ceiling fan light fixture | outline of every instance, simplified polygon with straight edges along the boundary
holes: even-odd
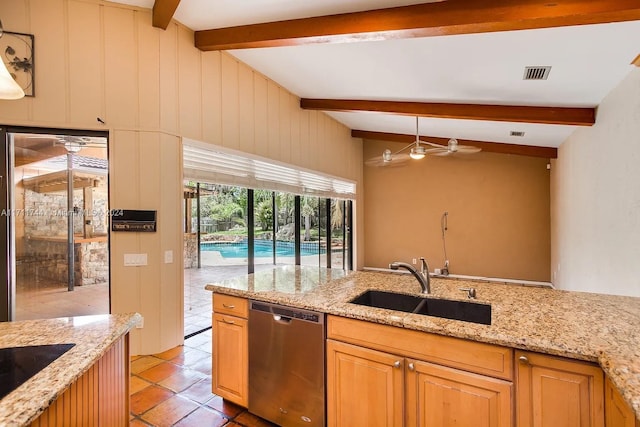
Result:
[[[419,160],[424,158],[426,154],[425,148],[421,146],[417,146],[412,148],[410,152],[410,156],[412,159]]]
[[[383,153],[383,162],[387,163],[392,161],[392,153],[390,149],[385,149]]]

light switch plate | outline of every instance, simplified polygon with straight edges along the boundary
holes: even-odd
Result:
[[[164,253],[164,262],[167,264],[173,263],[173,251],[171,250],[166,250]]]
[[[124,266],[142,266],[147,265],[147,255],[148,254],[145,253],[141,254],[124,254]]]

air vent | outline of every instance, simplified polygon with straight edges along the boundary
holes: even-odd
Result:
[[[510,134],[510,136],[517,137],[524,137],[525,133],[524,131],[511,131]]]
[[[552,66],[526,66],[523,79],[526,80],[547,80]]]

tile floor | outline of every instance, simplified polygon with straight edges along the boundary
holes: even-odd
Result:
[[[222,426],[233,427],[272,427],[276,425],[250,414],[246,410],[211,393],[211,329],[184,341],[185,345],[159,354],[147,356],[133,356],[131,364],[131,427],[150,426],[167,427],[171,426],[214,427]]]

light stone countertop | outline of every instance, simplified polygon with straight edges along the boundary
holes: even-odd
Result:
[[[277,268],[205,285],[206,289],[215,292],[324,312],[330,314],[411,329],[598,363],[635,412],[636,418],[640,421],[640,298],[555,290],[549,288],[480,281],[437,278],[431,278],[431,297],[466,300],[466,293],[458,289],[473,287],[477,290],[477,302],[488,303],[492,305],[492,325],[484,325],[356,305],[346,302],[369,289],[373,289],[419,294],[421,290],[416,279],[408,274],[377,272],[347,272],[340,270],[311,267],[282,266]]]
[[[38,416],[77,379],[89,369],[109,348],[116,341],[141,322],[142,318],[138,313],[124,314],[84,316],[39,320],[30,320],[0,323],[0,348],[53,344],[75,343],[72,348],[34,376],[0,400],[0,426],[26,426]]]

